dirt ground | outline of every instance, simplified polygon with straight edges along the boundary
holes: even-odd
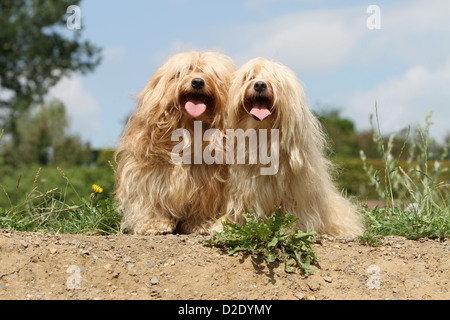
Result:
[[[140,236],[125,235],[97,236],[34,233],[0,230],[0,299],[91,299],[95,300],[126,299],[243,300],[248,299],[316,300],[325,299],[450,299],[450,252],[449,238],[445,241],[423,239],[414,241],[398,237],[385,238],[385,244],[379,247],[364,246],[355,239],[337,239],[327,238],[314,245],[314,249],[320,260],[312,275],[307,278],[297,273],[285,274],[283,262],[268,265],[260,259],[240,253],[230,257],[218,248],[206,246],[203,242],[207,237],[192,235]]]

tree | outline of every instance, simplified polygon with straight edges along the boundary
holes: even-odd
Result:
[[[356,148],[354,142],[356,134],[354,124],[351,120],[344,118],[340,115],[341,110],[332,108],[326,110],[323,108],[317,115],[330,141],[331,147],[333,150],[333,154],[344,157],[349,156],[354,157],[359,155],[359,149]]]
[[[81,30],[66,30],[67,9],[69,5],[78,5],[81,0],[1,0],[0,6],[0,114],[5,132],[11,134],[13,145],[20,145],[17,119],[33,105],[41,103],[47,91],[63,77],[74,71],[85,73],[93,70],[100,63],[100,50],[89,42],[80,40]]]
[[[21,142],[19,145],[12,145],[7,142],[3,142],[5,160],[6,164],[14,165],[20,162],[28,164],[37,163],[40,165],[47,165],[51,163],[78,165],[84,164],[89,162],[90,148],[88,144],[82,142],[78,136],[72,135],[68,132],[68,123],[64,104],[57,99],[48,103],[40,105],[38,108],[24,112],[17,120],[18,135]]]

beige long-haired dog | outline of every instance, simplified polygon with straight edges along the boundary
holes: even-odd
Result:
[[[202,133],[209,128],[219,128],[223,127],[225,105],[231,76],[235,69],[233,61],[224,55],[212,52],[188,52],[175,55],[155,72],[140,95],[137,105],[126,126],[116,153],[116,158],[118,163],[117,174],[118,185],[115,192],[123,215],[122,227],[136,234],[162,234],[176,231],[208,233],[210,224],[217,219],[223,203],[225,166],[221,165],[191,164],[174,162],[171,156],[172,150],[179,142],[173,141],[172,134],[176,129],[185,129],[194,137],[194,121],[201,121]],[[196,148],[191,148],[192,154]]]
[[[271,147],[271,154],[279,156],[279,167],[275,174],[261,175],[262,164],[233,164],[230,168],[227,192],[228,201],[225,215],[229,221],[241,224],[244,220],[241,214],[252,209],[259,216],[270,215],[276,206],[281,206],[282,213],[289,213],[299,218],[298,227],[302,229],[312,229],[318,232],[335,236],[360,234],[363,229],[360,217],[350,202],[339,193],[330,176],[330,163],[324,156],[326,144],[325,137],[319,122],[305,103],[303,88],[293,72],[285,66],[262,58],[256,58],[243,65],[235,74],[230,88],[227,109],[226,127],[235,129],[239,128],[244,130],[253,129],[257,131],[267,129],[269,142],[271,134],[269,129],[278,129],[279,139],[279,148]]]

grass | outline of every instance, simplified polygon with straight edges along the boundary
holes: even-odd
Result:
[[[395,135],[391,135],[386,146],[382,139],[377,118],[376,126],[372,123],[374,130],[374,140],[377,144],[379,152],[385,167],[381,170],[375,170],[371,167],[367,167],[365,155],[361,151],[361,159],[371,185],[375,187],[380,197],[385,203],[384,208],[375,208],[370,210],[366,207],[362,209],[366,219],[367,230],[360,240],[373,244],[380,244],[382,236],[395,235],[405,237],[409,239],[430,238],[438,238],[443,239],[450,236],[450,229],[449,184],[441,179],[442,174],[448,172],[448,167],[443,165],[445,159],[448,155],[448,141],[439,157],[434,162],[434,166],[430,168],[429,163],[430,154],[429,149],[431,141],[429,137],[429,130],[431,123],[431,110],[426,118],[424,127],[418,126],[409,144],[410,129],[404,142],[400,155],[393,157],[392,148]],[[403,152],[408,152],[408,158],[405,166],[400,165],[400,158]]]
[[[15,169],[0,167],[0,228],[21,231],[29,231],[54,233],[58,232],[63,233],[102,235],[119,233],[121,217],[114,199],[98,185],[92,185],[88,181],[96,180],[109,187],[107,190],[111,190],[114,183],[114,175],[111,169],[104,166],[93,168],[70,168],[68,176],[61,168],[39,167],[31,166],[31,167]],[[0,142],[4,133],[2,129],[0,136]],[[34,176],[30,175],[34,172]]]
[[[10,205],[9,209],[0,208],[0,228],[22,231],[49,232],[90,234],[106,235],[107,234],[115,234],[120,232],[120,223],[121,217],[117,210],[117,206],[115,202],[112,198],[102,196],[103,189],[93,186],[89,197],[81,197],[63,171],[58,167],[61,176],[66,182],[64,189],[56,188],[43,192],[39,190],[38,185],[41,169],[38,169],[30,191],[17,204],[13,204],[10,197],[3,186],[1,186],[5,197],[9,200]],[[77,196],[77,201],[67,201],[66,196],[69,189]],[[19,190],[20,177],[16,189]]]
[[[108,197],[113,190],[114,186],[114,173],[109,165],[92,167],[76,166],[39,166],[35,164],[33,165],[22,165],[17,168],[8,168],[0,166],[0,208],[8,209],[25,201],[33,189],[44,194],[48,191],[57,188],[56,193],[61,193],[61,200],[69,204],[75,204],[79,203],[81,198],[90,198],[91,187],[94,183],[102,186],[104,190],[100,197],[103,198]]]
[[[223,221],[223,232],[215,232],[215,235],[207,241],[208,244],[228,248],[228,253],[231,255],[238,251],[242,251],[253,254],[262,255],[269,264],[281,257],[285,265],[285,271],[289,273],[294,272],[293,266],[294,262],[306,277],[313,271],[309,268],[311,263],[318,260],[312,248],[312,238],[317,234],[313,231],[309,231],[305,233],[299,230],[295,231],[291,230],[293,225],[298,219],[291,215],[282,215],[279,208],[275,208],[274,213],[268,217],[256,217],[252,212],[242,214],[247,222],[241,226]]]
[[[421,238],[440,239],[444,239],[450,236],[450,229],[449,208],[439,208],[420,213],[413,208],[412,210],[405,210],[397,206],[389,208],[374,208],[366,213],[368,229],[361,240],[372,244],[374,237],[394,235],[401,236],[414,240]]]

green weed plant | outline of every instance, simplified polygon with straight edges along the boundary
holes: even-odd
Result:
[[[232,255],[239,251],[263,256],[267,263],[271,263],[281,256],[284,261],[286,272],[290,273],[294,272],[293,266],[295,262],[305,276],[312,274],[311,264],[318,259],[312,248],[312,239],[317,233],[313,231],[302,232],[301,230],[292,231],[292,227],[298,219],[290,214],[282,215],[279,208],[275,208],[274,213],[268,217],[256,217],[253,212],[242,214],[246,221],[244,225],[240,226],[226,221],[222,221],[223,227],[223,232],[215,232],[215,235],[206,242],[211,245],[228,248],[228,254]]]

